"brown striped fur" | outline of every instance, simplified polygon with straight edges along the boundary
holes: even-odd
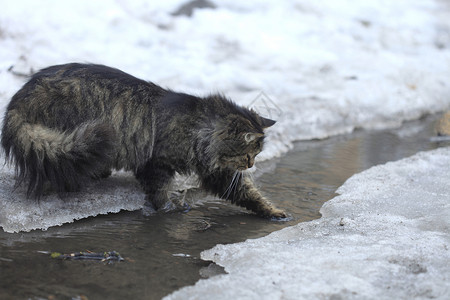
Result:
[[[235,104],[221,95],[212,95],[205,97],[197,97],[164,89],[152,83],[138,79],[119,70],[105,66],[75,63],[49,67],[35,74],[13,97],[7,108],[4,120],[1,140],[7,159],[15,164],[19,182],[28,182],[28,194],[40,198],[46,185],[60,193],[64,193],[79,190],[87,180],[108,176],[112,169],[123,169],[133,172],[147,194],[150,205],[157,210],[166,207],[168,202],[168,186],[176,171],[182,174],[197,173],[203,187],[219,196],[264,216],[281,218],[286,216],[259,193],[251,181],[242,171],[252,166],[256,155],[262,150],[265,129],[276,122],[261,117],[253,111]]]

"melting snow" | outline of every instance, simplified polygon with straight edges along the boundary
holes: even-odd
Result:
[[[450,147],[417,154],[409,158],[374,167],[352,177],[337,191],[340,195],[325,203],[321,210],[321,219],[286,228],[262,238],[229,245],[219,245],[202,253],[202,259],[213,261],[224,267],[227,274],[200,281],[194,286],[184,288],[164,298],[168,300],[183,299],[210,299],[210,295],[214,295],[214,299],[423,299],[427,298],[450,299]]]

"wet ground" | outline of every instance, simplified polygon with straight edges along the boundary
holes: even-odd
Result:
[[[334,192],[349,176],[375,165],[407,157],[419,151],[433,149],[445,144],[430,141],[437,116],[430,116],[419,121],[411,122],[396,130],[370,131],[358,131],[352,134],[319,141],[298,142],[292,151],[282,158],[259,164],[260,174],[256,179],[263,192],[281,208],[285,209],[293,218],[287,222],[276,222],[259,218],[235,206],[213,199],[200,200],[189,212],[178,212],[145,217],[139,212],[125,212],[86,219],[44,231],[34,231],[29,233],[11,234],[0,231],[0,299],[158,299],[181,287],[194,284],[199,279],[221,271],[221,269],[199,259],[200,252],[217,244],[233,243],[263,236],[281,228],[320,217],[319,210],[323,203],[335,196]],[[98,252],[116,250],[124,257],[125,261],[110,264],[96,261],[77,261],[53,259],[42,251],[66,253],[88,250]]]

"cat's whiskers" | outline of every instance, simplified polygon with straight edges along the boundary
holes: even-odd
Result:
[[[227,197],[229,195],[229,191],[231,188],[233,182],[235,178],[237,172],[236,170],[233,174],[233,176],[229,186],[228,187],[221,196],[220,198],[224,198],[224,197],[227,193]]]
[[[221,197],[227,199],[231,194],[237,187],[240,181],[242,174],[243,173],[238,170],[236,171],[235,171],[232,177],[230,184]]]
[[[237,175],[237,180],[235,180],[235,183],[233,189],[232,187],[232,191],[236,191],[238,187],[241,182],[242,176],[243,176],[243,172],[239,171],[237,171],[238,177]]]
[[[253,182],[255,178],[254,179],[254,174],[257,169],[256,165],[253,165],[252,169],[254,170],[252,170],[248,169],[246,173],[251,179]]]
[[[229,186],[226,191],[226,198],[228,198],[231,194],[233,191],[236,184],[237,179],[239,175],[239,171],[235,171],[233,175],[232,179]]]

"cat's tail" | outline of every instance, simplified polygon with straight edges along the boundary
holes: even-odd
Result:
[[[21,116],[16,113],[9,111],[5,117],[1,139],[1,143],[4,149],[6,160],[14,164],[19,183],[28,181],[27,197],[31,195],[38,198],[44,193],[44,185],[50,182],[51,188],[60,193],[78,190],[87,178],[98,177],[108,168],[110,168],[116,147],[116,135],[114,130],[110,125],[97,121],[86,122],[69,132],[60,131],[38,124],[32,124],[25,122]]]

